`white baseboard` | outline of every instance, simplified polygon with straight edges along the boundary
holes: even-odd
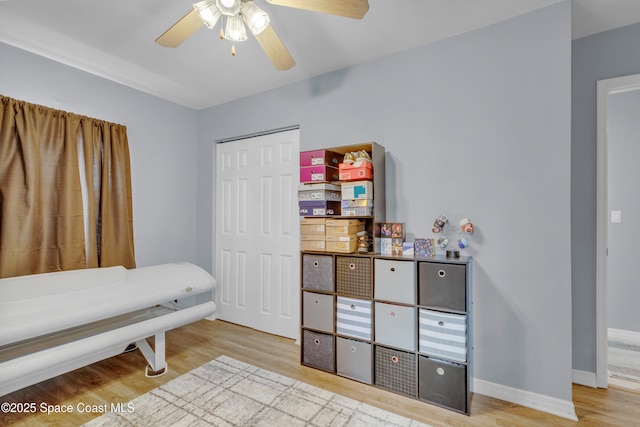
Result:
[[[625,330],[618,329],[608,328],[608,338],[617,341],[623,341],[631,344],[640,345],[640,332]]]
[[[574,369],[572,372],[572,381],[573,383],[590,387],[597,388],[596,374],[591,372],[582,371]]]
[[[205,317],[206,321],[207,320],[213,321],[217,319],[216,318],[215,313],[214,313],[209,316]]]
[[[483,380],[473,379],[473,392],[517,404],[537,410],[555,415],[575,421],[578,421],[573,402],[555,398],[548,396],[493,383]]]

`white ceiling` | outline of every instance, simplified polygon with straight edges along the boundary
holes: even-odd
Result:
[[[270,14],[272,25],[298,64],[289,71],[276,71],[253,37],[236,45],[237,56],[230,56],[231,43],[218,38],[218,26],[213,30],[202,28],[178,48],[163,48],[153,41],[190,9],[192,0],[0,0],[0,41],[52,59],[194,109],[201,109],[260,92],[482,27],[562,1],[558,0],[369,0],[370,10],[361,21],[272,5],[263,0],[254,1]],[[573,0],[573,37],[577,38],[640,21],[640,0]]]

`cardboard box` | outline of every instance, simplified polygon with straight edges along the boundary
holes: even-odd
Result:
[[[327,242],[356,242],[357,244],[358,239],[356,235],[348,235],[333,234],[325,236],[325,240]]]
[[[356,207],[372,207],[374,206],[373,201],[372,199],[344,199],[340,201],[343,208]]]
[[[300,219],[300,223],[301,225],[320,224],[325,225],[327,219],[323,218],[309,218],[303,217],[301,218]]]
[[[343,160],[343,155],[329,150],[319,149],[320,150],[315,150],[300,152],[300,166],[308,166],[327,165],[335,167],[338,167],[339,163]]]
[[[334,167],[323,165],[316,166],[300,166],[300,182],[304,183],[307,182],[313,183],[315,182],[338,181],[339,177],[338,169]]]
[[[325,236],[323,233],[322,235],[318,234],[301,234],[300,236],[300,240],[303,241],[313,240],[316,241],[323,241],[325,240]]]
[[[341,211],[341,216],[373,216],[373,208],[371,207],[352,207],[350,208],[342,208]]]
[[[301,250],[304,251],[312,251],[325,252],[326,250],[326,245],[324,240],[301,240]]]
[[[342,226],[335,226],[331,225],[326,227],[326,235],[349,236],[355,236],[359,232],[364,230],[365,226],[363,223],[358,225]]]
[[[340,215],[341,211],[340,203],[333,201],[299,201],[299,212],[300,216],[317,216]]]
[[[356,199],[373,199],[373,183],[370,181],[354,181],[356,182],[341,183],[341,195],[343,200]]]
[[[346,226],[363,225],[363,227],[365,223],[364,220],[358,219],[341,219],[327,218],[326,221],[326,225],[329,226]]]
[[[326,251],[330,252],[347,253],[353,253],[357,251],[357,247],[358,245],[356,236],[333,236],[343,239],[343,240],[326,240]],[[350,240],[345,240],[347,238]]]
[[[298,201],[311,201],[315,200],[332,201],[341,201],[341,191],[321,190],[298,190]]]
[[[324,238],[325,232],[325,225],[323,224],[301,224],[300,229],[300,234],[302,235],[306,235],[323,236]]]
[[[373,174],[372,163],[369,161],[361,161],[353,164],[341,163],[339,165],[339,179],[342,181],[350,181],[359,180],[372,179]]]

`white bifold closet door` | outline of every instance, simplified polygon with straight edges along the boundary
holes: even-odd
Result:
[[[300,285],[299,220],[297,204],[297,188],[299,180],[299,129],[295,129],[216,144],[216,148],[215,269],[217,282],[215,296],[217,318],[270,333],[296,339],[299,334],[300,302],[299,291]]]

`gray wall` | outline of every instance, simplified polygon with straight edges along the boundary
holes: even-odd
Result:
[[[596,372],[596,278],[595,274],[596,254],[596,158],[597,135],[596,131],[597,81],[610,78],[640,73],[640,56],[637,49],[640,44],[640,23],[572,41],[572,52],[571,187],[572,282],[573,328],[573,368],[579,370],[589,372]]]
[[[609,95],[608,108],[608,202],[609,210],[622,210],[622,223],[609,223],[608,275],[607,286],[607,322],[609,328],[640,332],[640,311],[637,306],[640,301],[640,290],[635,269],[637,245],[640,240],[640,231],[635,220],[640,217],[640,199],[638,195],[638,184],[640,180],[640,170],[637,163],[640,158],[640,90],[626,92]]]
[[[475,378],[571,401],[570,132],[570,67],[571,47],[570,2],[564,2],[499,24],[199,112],[198,149],[198,252],[199,262],[212,263],[213,178],[214,140],[297,124],[301,127],[301,150],[376,141],[387,148],[387,219],[405,222],[410,235],[429,236],[433,218],[444,213],[457,220],[466,215],[478,226],[467,254],[474,256]]]
[[[196,151],[197,147],[196,124],[197,115],[194,111],[78,70],[10,46],[0,42],[0,94],[29,102],[125,125],[127,129],[131,159],[135,248],[137,265],[144,266],[173,261],[196,261]]]

